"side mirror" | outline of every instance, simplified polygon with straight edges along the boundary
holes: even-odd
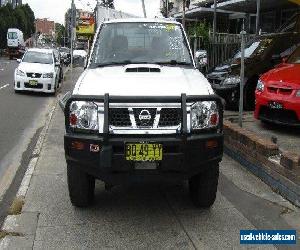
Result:
[[[65,109],[65,107],[67,102],[72,95],[73,94],[69,91],[59,100],[59,104],[63,112]]]
[[[16,59],[17,62],[20,63],[23,61],[20,59]]]

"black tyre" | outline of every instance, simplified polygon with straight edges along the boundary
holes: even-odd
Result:
[[[80,207],[88,207],[93,202],[94,196],[95,182],[95,178],[80,170],[81,169],[77,166],[68,165],[67,168],[67,172],[68,186],[70,199],[73,206]]]
[[[202,208],[208,208],[212,206],[215,201],[216,197],[218,183],[219,173],[219,166],[218,164],[210,167],[204,172],[193,177],[189,179],[189,191],[191,199],[195,206]]]

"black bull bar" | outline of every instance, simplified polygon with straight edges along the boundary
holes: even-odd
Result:
[[[72,95],[66,96],[62,99],[66,98],[65,105],[60,102],[60,106],[64,109],[65,118],[65,122],[66,132],[68,133],[72,132],[70,126],[69,120],[70,110],[70,106],[72,102],[76,101],[99,102],[103,102],[104,106],[104,118],[103,133],[101,135],[107,143],[109,136],[109,107],[110,103],[181,103],[181,112],[182,110],[181,119],[181,136],[186,137],[188,133],[187,114],[187,103],[195,102],[208,101],[215,101],[217,105],[219,113],[219,121],[218,128],[221,133],[223,129],[223,105],[222,100],[219,96],[215,95],[194,95],[188,96],[185,94],[181,94],[181,96],[142,96],[138,97],[134,96],[110,96],[108,93],[103,96],[83,95]]]

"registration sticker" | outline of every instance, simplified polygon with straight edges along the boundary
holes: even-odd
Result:
[[[174,31],[176,27],[174,24],[167,24],[166,26],[166,30],[169,32]]]

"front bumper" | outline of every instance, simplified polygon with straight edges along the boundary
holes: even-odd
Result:
[[[206,134],[192,135],[187,137],[177,136],[164,136],[160,137],[148,136],[138,136],[110,137],[109,143],[105,142],[105,138],[91,135],[82,135],[66,134],[64,140],[66,159],[67,163],[74,167],[79,167],[83,171],[88,173],[108,183],[115,184],[127,182],[152,181],[170,181],[187,179],[203,171],[212,165],[220,162],[223,154],[223,134],[211,133],[213,134]],[[163,146],[163,160],[156,163],[155,169],[151,170],[137,170],[135,162],[127,161],[125,158],[124,150],[126,142],[146,142],[161,143]],[[99,152],[94,151],[95,146],[99,146]]]
[[[22,91],[42,92],[47,93],[54,93],[55,91],[55,78],[31,78],[26,76],[24,77],[19,76],[15,75],[14,88],[15,90]],[[29,83],[30,80],[35,80],[38,82],[37,85],[31,86]]]
[[[216,94],[222,98],[226,101],[226,105],[234,105],[238,104],[239,100],[239,85],[231,86],[226,86],[212,85],[212,87]]]
[[[170,181],[185,180],[203,171],[214,164],[218,164],[221,160],[223,155],[223,107],[221,99],[217,96],[213,95],[201,96],[187,96],[183,94],[179,97],[142,97],[110,96],[106,94],[103,96],[72,96],[66,100],[64,109],[65,115],[66,134],[64,140],[66,160],[69,165],[73,167],[78,167],[82,170],[108,183],[115,184],[134,181],[140,182],[149,181]],[[139,134],[128,135],[114,134],[110,133],[109,116],[109,111],[110,103],[181,103],[181,131],[170,134]],[[73,101],[92,101],[97,102],[102,102],[104,105],[104,110],[103,133],[95,134],[84,134],[76,133],[70,126],[69,122],[70,106]],[[187,107],[187,103],[191,103],[197,101],[216,101],[219,112],[219,126],[212,130],[204,130],[200,133],[192,134],[188,132]],[[137,169],[135,163],[125,159],[124,150],[125,144],[130,142],[139,143],[145,142],[162,144],[163,148],[162,161],[157,162],[154,169]]]
[[[298,126],[300,127],[300,109],[298,108],[300,105],[300,100],[296,100],[295,97],[288,97],[282,98],[274,96],[265,95],[264,93],[256,93],[256,101],[254,117],[260,120],[270,122],[281,125]],[[274,102],[274,101],[279,103],[283,105],[283,109],[277,110],[279,109],[271,109],[269,106],[270,101]]]

